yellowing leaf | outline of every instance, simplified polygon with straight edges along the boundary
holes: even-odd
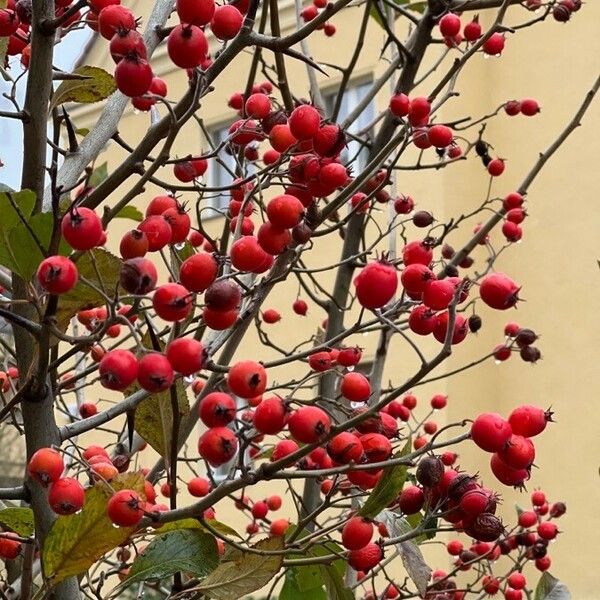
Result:
[[[54,523],[44,543],[42,554],[43,572],[50,585],[54,585],[69,577],[83,573],[105,554],[126,541],[136,528],[115,527],[106,514],[107,501],[113,495],[110,487],[100,482],[86,491],[84,507],[80,513],[68,516],[59,516]],[[127,473],[118,476],[110,482],[114,490],[132,489],[138,492],[144,499],[144,479],[142,473]]]
[[[3,527],[12,531],[23,537],[30,537],[34,532],[34,517],[33,512],[30,508],[22,507],[11,507],[0,510],[0,523]]]
[[[101,68],[86,65],[76,69],[72,74],[81,76],[81,79],[70,79],[62,81],[54,93],[49,109],[50,111],[55,107],[68,102],[85,103],[94,103],[105,99],[116,90],[116,86],[113,76]]]
[[[238,600],[248,594],[259,589],[269,583],[282,567],[283,555],[262,555],[248,552],[242,554],[241,558],[230,562],[224,562],[201,582],[195,589],[207,596],[216,600]],[[283,550],[283,537],[271,537],[258,542],[253,548],[259,550]]]
[[[201,522],[193,518],[187,518],[167,523],[156,530],[157,535],[165,532],[186,529],[196,529],[208,532],[210,531],[203,526]],[[224,535],[228,536],[241,537],[239,533],[227,525],[219,521],[212,519],[205,521],[212,529]]]

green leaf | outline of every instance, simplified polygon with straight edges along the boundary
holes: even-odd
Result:
[[[186,572],[198,577],[206,576],[218,566],[219,562],[216,540],[212,535],[200,531],[187,529],[187,530],[172,531],[155,537],[152,541],[134,561],[125,580],[117,589],[122,589],[132,584],[150,580],[163,580],[179,572]]]
[[[0,220],[0,229],[5,230],[10,230],[22,222],[22,218],[28,221],[32,214],[35,206],[36,196],[34,192],[30,190],[22,190],[17,192],[7,193],[7,190],[0,194],[0,214],[2,217]],[[14,204],[17,209],[12,205]]]
[[[0,263],[27,280],[31,278],[44,258],[51,240],[54,224],[53,216],[49,213],[40,213],[32,216],[35,204],[35,194],[29,190],[25,190],[14,193],[0,193],[0,212],[2,216],[0,224]],[[70,252],[68,245],[64,242],[59,245],[59,253],[65,255]]]
[[[83,573],[106,553],[124,543],[137,528],[115,527],[106,514],[107,501],[112,495],[111,487],[115,490],[132,489],[136,491],[144,498],[144,476],[140,473],[128,473],[119,475],[112,480],[110,486],[101,482],[86,490],[84,507],[80,513],[67,516],[59,516],[54,523],[45,541],[42,554],[43,571],[50,584],[54,585],[69,577]]]
[[[35,529],[34,524],[34,517],[33,512],[30,508],[20,507],[11,507],[0,510],[0,523],[3,527],[12,531],[23,537],[28,537],[33,535]]]
[[[97,187],[102,183],[108,178],[108,166],[106,161],[99,166],[94,169],[91,174],[87,183],[88,186],[93,188]]]
[[[144,217],[140,210],[133,206],[129,205],[123,208],[116,214],[116,218],[121,218],[130,219],[139,222],[143,221]]]
[[[54,93],[49,109],[50,111],[57,106],[67,102],[86,103],[94,103],[105,99],[116,90],[116,86],[113,76],[101,68],[86,65],[76,69],[72,74],[82,76],[82,79],[71,79],[62,81]]]
[[[397,497],[405,483],[408,470],[407,465],[395,465],[385,469],[383,475],[369,496],[359,512],[360,515],[371,518],[376,516],[379,512],[385,508]],[[400,458],[408,454],[411,449],[411,442],[410,437],[401,451],[394,456],[394,458]]]
[[[88,128],[79,128],[75,130],[75,133],[80,136],[84,137],[88,135],[90,131]]]
[[[414,538],[402,541],[395,544],[407,573],[417,588],[421,596],[425,596],[432,570],[426,563],[422,554]],[[378,519],[384,523],[391,538],[395,538],[409,533],[414,530],[413,526],[404,518],[389,510],[384,510],[378,515]]]
[[[155,530],[157,535],[160,535],[166,532],[171,531],[184,530],[189,529],[210,532],[208,529],[203,526],[201,522],[193,518],[188,518],[167,523],[163,525],[157,530]],[[217,520],[211,519],[206,521],[209,526],[216,531],[224,535],[241,538],[239,533],[227,525]]]
[[[571,594],[566,585],[546,571],[542,575],[536,587],[534,595],[534,600],[571,600]]]
[[[82,277],[103,291],[110,297],[114,297],[115,292],[118,288],[120,278],[121,260],[117,257],[104,249],[96,248],[82,255],[77,263],[80,280],[76,286],[69,292],[61,296],[57,312],[57,323],[62,332],[66,330],[72,317],[80,310],[101,306],[105,304],[103,296],[92,287],[83,282]]]
[[[295,567],[287,571],[285,577],[284,584],[278,596],[278,600],[329,600],[323,587],[324,583],[321,575],[319,573],[319,579],[313,587],[303,591],[298,585],[297,581],[298,577],[302,577],[302,571],[307,567]]]
[[[194,590],[217,600],[238,600],[247,594],[257,590],[268,584],[279,571],[283,560],[283,555],[263,555],[247,552],[235,561],[221,563],[219,567],[206,577]],[[252,547],[255,549],[272,551],[283,549],[283,537],[271,537],[260,541]]]
[[[170,394],[170,389],[160,393],[150,395],[139,404],[135,411],[135,430],[144,440],[162,456],[165,457],[170,445],[172,431],[173,419]],[[189,402],[181,378],[175,382],[179,413],[180,417],[186,415],[189,411]],[[127,395],[140,388],[136,386],[130,388],[126,391]]]
[[[354,600],[354,595],[350,589],[345,586],[343,575],[346,566],[344,561],[335,561],[341,563],[344,569],[341,573],[335,565],[321,565],[321,569],[325,585],[328,600]]]

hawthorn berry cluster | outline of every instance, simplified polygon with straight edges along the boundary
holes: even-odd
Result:
[[[471,420],[443,425],[436,415],[450,400],[441,392],[420,403],[414,391],[459,343],[474,343],[487,309],[505,311],[517,306],[521,285],[494,267],[498,252],[490,230],[501,222],[503,249],[522,239],[527,185],[493,195],[507,164],[484,136],[487,122],[499,114],[536,116],[541,104],[534,97],[506,101],[490,115],[443,122],[439,107],[453,100],[461,66],[471,55],[500,57],[511,29],[498,22],[485,32],[477,15],[457,14],[456,2],[429,3],[440,10],[416,17],[407,48],[397,43],[391,60],[403,74],[382,113],[359,133],[350,121],[320,105],[319,93],[294,97],[280,59],[272,67],[264,56],[303,61],[310,70],[322,67],[296,44],[317,28],[332,37],[336,27],[325,20],[349,3],[317,0],[298,9],[299,23],[293,44],[274,31],[254,32],[257,1],[175,0],[170,19],[143,37],[135,14],[119,0],[56,1],[55,18],[33,27],[32,0],[10,0],[0,12],[0,36],[8,37],[8,56],[18,55],[27,69],[34,35],[52,30],[57,39],[84,25],[98,32],[115,63],[115,84],[137,110],[151,112],[143,157],[116,134],[113,140],[138,159],[133,167],[126,158],[119,171],[140,178],[113,208],[101,205],[110,193],[121,191],[112,174],[96,188],[90,182],[95,156],[78,182],[61,187],[54,163],[48,171],[53,202],[50,217],[51,242],[46,248],[29,225],[42,257],[34,277],[2,303],[2,316],[28,331],[0,373],[4,418],[21,425],[18,403],[48,399],[34,425],[52,436],[35,436],[23,488],[9,493],[31,503],[43,534],[21,538],[9,529],[0,533],[0,558],[17,559],[26,543],[44,544],[58,527],[101,518],[121,542],[84,551],[91,570],[79,585],[100,597],[105,580],[117,574],[125,584],[144,543],[188,528],[209,538],[219,569],[230,566],[231,555],[282,561],[248,592],[284,576],[290,586],[303,567],[350,567],[334,581],[344,598],[358,592],[366,599],[420,596],[428,600],[461,600],[468,595],[502,595],[508,600],[531,596],[532,582],[521,573],[529,561],[541,572],[550,568],[548,548],[559,532],[555,521],[567,510],[563,502],[549,503],[541,490],[532,492],[532,506],[507,523],[499,519],[500,486],[523,488],[537,457],[533,440],[551,420],[551,412],[530,404],[518,405],[507,418],[484,411]],[[480,209],[441,223],[420,197],[398,192],[400,170],[441,169],[476,155],[483,165],[489,191]],[[200,103],[239,46],[240,51],[254,47],[255,72],[223,103],[233,110],[225,139],[207,149],[172,157],[169,145],[192,114],[200,119]],[[432,39],[459,58],[429,95],[413,94],[422,57],[415,41]],[[503,362],[517,351],[525,363],[540,360],[536,331],[508,321],[504,341],[482,358]],[[190,91],[177,105],[149,63],[158,37],[172,63],[186,73]],[[404,382],[383,380],[384,364],[394,335],[410,344],[422,366]],[[453,532],[446,546],[453,568],[430,572],[416,545],[442,531]],[[470,440],[489,455],[495,485],[459,463],[458,445]],[[115,240],[112,219],[151,184],[158,188],[140,204],[139,223]],[[524,7],[565,22],[582,4],[576,0],[526,1]],[[235,158],[229,184],[211,186],[204,176],[227,155]],[[449,243],[457,231],[485,211],[491,219],[474,227],[471,240],[457,251]],[[69,129],[65,163],[78,154],[78,145],[66,110],[54,126]],[[288,308],[279,304],[276,286],[295,277],[299,285]],[[171,592],[180,592],[204,581],[177,572]],[[338,262],[319,244],[338,235],[344,240]],[[245,527],[236,536],[228,526],[230,504],[241,513]],[[376,355],[358,345],[358,335],[379,334]],[[394,558],[405,560],[410,551],[408,579],[387,567]],[[93,401],[89,386],[97,382],[112,392],[109,400]],[[221,236],[216,238],[204,212],[224,216]],[[92,433],[100,427],[112,433],[118,442],[100,446]],[[162,456],[151,470],[141,453],[149,445]],[[263,347],[249,358],[244,343],[255,332]],[[284,327],[297,327],[303,340],[289,348]],[[435,339],[433,358],[418,346],[425,335]],[[19,222],[28,220],[14,194],[9,197]],[[284,496],[269,487],[277,479],[288,483]],[[402,17],[412,6],[386,3]],[[213,37],[224,44],[212,57],[208,49]],[[155,151],[168,128],[169,140],[159,156]],[[488,253],[476,271],[474,250]],[[186,440],[200,421],[197,443]],[[195,499],[184,507],[182,487]],[[369,20],[374,3],[360,4]],[[98,578],[92,564],[109,565]],[[273,31],[278,3],[270,2]],[[419,157],[405,165],[407,149]],[[58,526],[48,519],[48,505],[56,515]],[[55,164],[63,148],[54,142]],[[441,62],[422,78],[435,77]],[[352,146],[368,161],[349,155]],[[31,443],[31,420],[23,425]],[[386,82],[374,82],[373,97]],[[45,181],[35,191],[40,204]],[[261,551],[265,539],[275,550]],[[460,574],[472,571],[469,584]]]

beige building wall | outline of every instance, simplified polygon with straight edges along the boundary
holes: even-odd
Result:
[[[543,488],[551,500],[565,500],[569,510],[559,525],[564,532],[551,548],[553,574],[568,583],[576,600],[591,600],[599,596],[600,574],[595,565],[595,535],[600,534],[598,470],[600,451],[598,388],[600,382],[596,347],[600,332],[596,303],[600,293],[597,260],[600,219],[595,204],[598,183],[597,160],[599,153],[600,105],[596,102],[584,119],[583,127],[576,131],[534,183],[529,192],[523,242],[503,253],[496,266],[523,284],[522,301],[516,310],[501,314],[480,308],[485,326],[477,336],[457,347],[451,359],[436,374],[451,370],[482,356],[502,340],[503,323],[512,319],[539,332],[543,360],[533,366],[515,357],[499,366],[490,361],[473,370],[415,389],[424,410],[432,393],[448,393],[450,406],[441,418],[452,422],[490,409],[507,415],[517,404],[530,403],[553,408],[557,419],[536,442],[538,457],[529,489]],[[491,111],[508,99],[534,96],[541,102],[542,114],[535,118],[499,116],[489,124],[485,137],[507,161],[506,173],[494,182],[492,193],[499,197],[516,188],[538,157],[571,117],[595,79],[600,53],[600,4],[591,1],[565,26],[551,20],[509,38],[501,60],[475,56],[458,81],[459,98],[447,103],[440,117],[445,121],[468,114],[477,117]],[[430,209],[439,220],[473,209],[485,197],[488,181],[479,161],[473,158],[442,171],[400,172],[397,191],[412,194],[421,208]],[[265,303],[281,309],[284,319],[269,330],[276,342],[289,348],[317,328],[324,315],[312,304],[306,319],[294,315],[290,309],[298,289],[295,281],[278,286],[276,298]],[[353,50],[361,9],[348,9],[333,19],[338,31],[333,39],[316,32],[308,41],[315,60],[346,65]],[[244,54],[215,82],[215,91],[204,99],[199,114],[208,127],[233,119],[233,112],[226,107],[227,96],[243,87],[251,55]],[[379,58],[384,33],[372,22],[355,71],[357,77],[378,76],[388,64]],[[395,336],[384,380],[400,384],[416,364],[414,354]],[[171,65],[163,47],[152,61],[155,73],[168,81],[170,98],[178,98],[187,87],[187,75]],[[480,472],[485,483],[496,485],[482,453],[466,442],[459,449],[461,467]],[[150,117],[128,110],[120,126],[120,135],[132,145],[145,134]],[[182,156],[207,149],[193,124],[175,143],[174,154]],[[322,239],[306,257],[308,265],[322,265],[325,257],[335,263],[340,241]],[[293,93],[307,96],[305,65],[288,58],[286,64]],[[250,335],[237,354],[238,358],[259,357],[266,361],[276,356],[271,350],[260,348],[255,335]],[[113,66],[103,40],[96,40],[84,62],[111,70]],[[503,512],[512,517],[515,502],[526,506],[529,496],[503,488]],[[98,107],[94,105],[72,112],[77,127],[90,127],[98,117]],[[427,552],[436,567],[448,567],[448,559],[442,547],[436,544]],[[125,156],[113,141],[103,156],[113,169]],[[472,224],[455,231],[449,242],[458,247],[470,237]],[[372,353],[377,335],[371,334],[350,339]],[[110,243],[116,252],[119,238],[118,230],[134,226],[121,219],[114,224]],[[506,23],[515,25],[528,17],[518,6],[508,12]],[[269,374],[272,380],[300,374],[303,370],[293,366]],[[325,90],[340,83],[338,74],[332,69],[330,78],[318,76]],[[450,63],[446,61],[419,91],[426,93]],[[143,16],[151,2],[126,2]],[[217,518],[238,523],[238,517],[219,510]],[[423,68],[433,64],[439,47],[432,48]],[[219,231],[223,223],[218,218],[207,224],[210,231]],[[158,190],[149,185],[140,207]],[[323,272],[321,282],[331,288],[332,276]],[[481,267],[484,254],[478,248],[476,267]],[[431,355],[438,344],[427,342],[425,348]],[[122,194],[121,190],[106,201],[113,205]],[[377,108],[384,109],[388,99],[381,95]],[[143,464],[151,464],[149,451],[144,452]],[[501,234],[495,230],[491,237],[500,244]],[[98,389],[98,397],[108,398],[106,390]],[[284,13],[293,3],[281,2]],[[272,63],[272,55],[265,50],[266,61]]]

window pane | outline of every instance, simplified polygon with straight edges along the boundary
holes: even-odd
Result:
[[[236,158],[233,153],[236,153],[238,149],[227,144],[222,147],[218,154],[219,161],[215,158],[209,159],[209,165],[206,176],[206,185],[209,187],[224,187],[230,185],[235,178],[236,166]],[[229,192],[208,192],[205,205],[222,210],[228,206],[230,197]],[[214,127],[208,130],[212,140],[216,148],[220,146],[228,139],[229,133],[229,125]],[[250,162],[244,161],[243,165],[245,177],[256,172],[256,165]],[[209,218],[217,216],[222,213],[214,211],[206,211],[202,214],[205,218]]]
[[[371,87],[371,82],[365,82],[360,84],[349,85],[346,89],[341,102],[337,121],[341,122],[345,120],[360,101],[364,98]],[[366,166],[368,155],[368,150],[364,148],[356,141],[349,140],[347,148],[342,152],[341,157],[342,162],[347,163],[351,161],[354,175],[358,174]],[[375,118],[375,108],[374,101],[371,100],[353,123],[349,126],[348,131],[351,133],[356,133],[362,130],[370,124]],[[332,113],[337,97],[337,89],[325,95],[326,110],[328,114]]]

